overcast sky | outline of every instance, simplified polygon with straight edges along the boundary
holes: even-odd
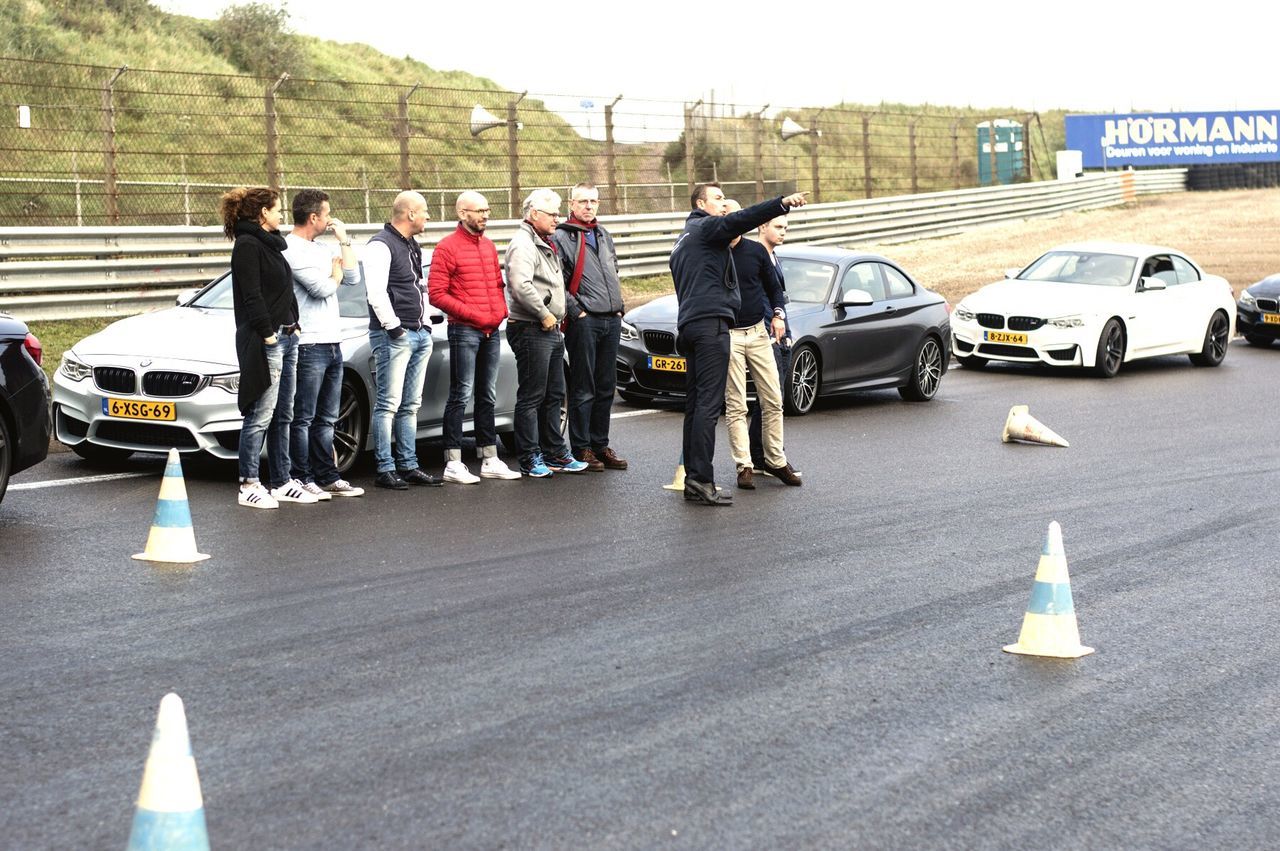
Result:
[[[690,101],[708,97],[747,105],[820,106],[841,102],[925,104],[1093,112],[1277,109],[1272,28],[1229,5],[1175,2],[1129,4],[1109,2],[967,4],[879,3],[872,8],[834,3],[817,13],[817,4],[793,2],[692,3],[687,0],[647,0],[638,3],[390,2],[383,0],[309,0],[286,4],[295,32],[343,42],[365,42],[392,56],[410,56],[438,70],[461,69],[516,91],[573,96],[547,105],[562,110],[586,97],[597,111],[615,96]],[[236,2],[222,0],[152,0],[159,8],[211,19]]]

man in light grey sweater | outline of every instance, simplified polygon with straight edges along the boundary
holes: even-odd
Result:
[[[534,478],[548,478],[555,472],[579,473],[587,469],[587,464],[572,457],[562,429],[562,406],[565,398],[564,343],[559,325],[565,314],[565,290],[560,261],[552,236],[560,216],[561,196],[548,189],[534,190],[523,202],[523,220],[506,251],[507,337],[517,361],[517,396],[514,414],[517,445],[521,473]]]
[[[335,496],[359,497],[365,492],[342,479],[335,465],[333,441],[340,400],[343,365],[338,297],[338,286],[354,286],[359,279],[356,257],[343,222],[331,217],[328,195],[320,190],[305,189],[295,193],[292,204],[294,227],[286,238],[287,248],[283,255],[291,267],[299,314],[300,337],[289,439],[292,478],[321,501]],[[332,248],[315,240],[329,230],[338,240],[339,254],[335,255]]]

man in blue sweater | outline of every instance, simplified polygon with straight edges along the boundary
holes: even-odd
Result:
[[[731,504],[732,498],[715,487],[713,462],[716,424],[724,397],[730,350],[729,330],[742,303],[730,246],[733,239],[760,225],[806,203],[805,192],[766,201],[729,215],[722,190],[717,183],[698,184],[691,196],[692,210],[671,254],[670,263],[678,301],[677,348],[687,361],[687,385],[683,437],[683,456],[686,473],[684,496],[688,500],[715,506]]]

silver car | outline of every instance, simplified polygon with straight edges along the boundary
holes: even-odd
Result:
[[[230,272],[226,273],[175,307],[122,319],[70,347],[54,376],[53,403],[55,437],[83,458],[96,461],[119,461],[138,451],[166,451],[173,446],[183,453],[203,452],[222,459],[236,459],[242,419],[237,406],[238,374]],[[344,473],[354,466],[361,451],[372,448],[369,420],[375,398],[372,355],[368,340],[368,312],[363,283],[339,288],[344,370],[340,408],[334,439],[338,470]],[[429,306],[433,344],[419,417],[418,439],[434,439],[442,437],[443,413],[449,390],[449,345],[444,314]],[[502,339],[494,418],[499,436],[510,450],[513,445],[516,369],[512,350]],[[464,427],[470,432],[472,411],[468,405]]]

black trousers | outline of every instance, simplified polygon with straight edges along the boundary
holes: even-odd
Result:
[[[730,351],[729,321],[721,318],[692,320],[680,329],[677,342],[678,350],[687,360],[686,400],[683,429],[683,459],[687,477],[702,483],[714,484],[714,466],[713,462],[717,421],[723,406]]]

